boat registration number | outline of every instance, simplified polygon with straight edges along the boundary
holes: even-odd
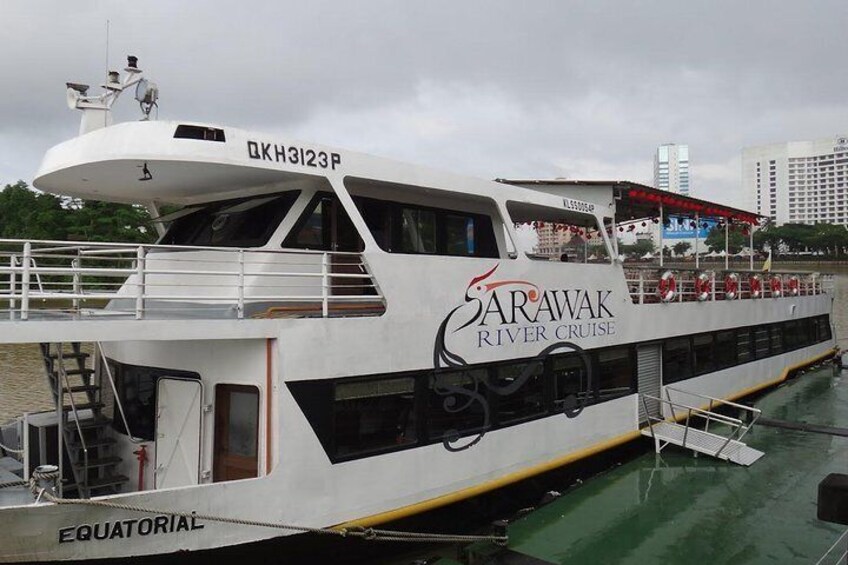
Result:
[[[316,150],[311,148],[261,142],[249,140],[247,144],[249,158],[287,164],[334,170],[341,165],[341,157],[340,153]]]

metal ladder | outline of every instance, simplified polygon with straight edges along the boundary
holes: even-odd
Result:
[[[644,394],[639,395],[648,417],[648,426],[641,431],[642,435],[650,437],[654,440],[656,453],[660,453],[668,445],[675,445],[737,464],[750,466],[765,454],[748,446],[741,441],[759,417],[761,411],[755,408],[687,391],[666,387],[666,399]],[[746,425],[740,419],[713,412],[713,406],[728,405],[748,413],[752,416]],[[707,409],[698,408],[672,400],[671,392],[703,400],[708,400]],[[651,415],[648,409],[648,401],[660,403],[661,411],[667,417]],[[725,435],[709,430],[711,423],[725,426],[729,433]],[[703,429],[693,426],[693,419],[700,419],[705,422]]]
[[[83,351],[79,342],[66,343],[40,343],[46,374],[57,410],[61,434],[59,438],[60,468],[64,467],[61,452],[66,454],[72,473],[73,483],[59,485],[63,495],[75,490],[78,498],[89,498],[93,495],[117,493],[130,478],[116,473],[116,468],[123,460],[111,452],[116,440],[108,434],[112,420],[103,414],[102,378],[100,372],[87,365],[91,355]]]

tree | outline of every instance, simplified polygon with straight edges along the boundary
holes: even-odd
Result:
[[[156,238],[155,230],[150,227],[151,219],[146,209],[139,206],[93,201],[73,200],[31,190],[22,180],[12,185],[7,185],[0,193],[0,238],[17,239],[108,241],[142,243],[153,242]]]
[[[705,243],[710,250],[716,252],[720,252],[725,250],[725,227],[716,225],[710,231],[705,241]],[[734,254],[740,252],[747,244],[746,238],[739,229],[728,228],[728,238],[729,244],[727,248],[729,254]]]
[[[684,256],[687,251],[692,247],[690,243],[686,241],[681,241],[674,244],[672,248],[674,252],[675,256],[681,257]]]
[[[622,253],[629,255],[635,255],[640,257],[647,253],[653,253],[655,249],[653,242],[647,239],[637,241],[635,244],[627,245],[619,244],[619,248]]]

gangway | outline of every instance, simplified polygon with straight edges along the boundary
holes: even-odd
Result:
[[[675,445],[740,465],[750,466],[765,454],[748,446],[741,441],[762,413],[759,409],[692,392],[665,387],[666,399],[644,394],[639,395],[648,416],[648,426],[641,430],[642,435],[650,437],[654,440],[656,453],[660,453],[668,445]],[[721,405],[727,405],[749,413],[750,417],[747,424],[739,419],[714,412],[713,408]],[[706,401],[707,409],[698,408],[672,399],[671,392]],[[653,415],[646,409],[649,401],[660,403],[662,416]],[[704,420],[703,429],[693,426],[693,420]],[[717,425],[722,428],[722,434],[715,430]],[[709,431],[712,423],[714,431]]]

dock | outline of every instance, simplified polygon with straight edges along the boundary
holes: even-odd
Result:
[[[848,371],[824,366],[789,381],[756,401],[767,424],[753,427],[745,441],[766,454],[753,467],[743,467],[678,448],[665,449],[661,455],[650,452],[570,488],[563,487],[563,495],[509,524],[508,530],[510,541],[506,550],[483,544],[468,547],[466,563],[480,564],[651,563],[677,563],[708,562],[713,564],[804,563],[844,563],[846,547],[845,527],[816,520],[818,483],[829,473],[848,471],[848,438],[839,433],[821,433],[848,428]]]

